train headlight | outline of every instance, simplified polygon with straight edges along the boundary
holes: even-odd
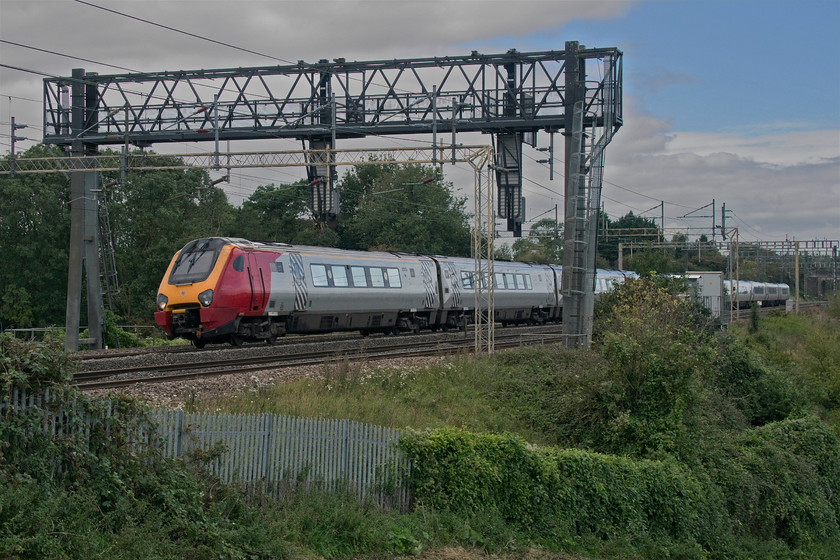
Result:
[[[164,310],[168,302],[168,298],[166,295],[159,293],[156,298],[156,303],[159,310],[162,311]]]
[[[208,289],[198,294],[198,299],[201,305],[205,307],[209,307],[213,300],[214,293],[212,289]]]

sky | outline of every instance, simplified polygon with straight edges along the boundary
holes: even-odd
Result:
[[[42,139],[42,73],[68,77],[74,67],[106,74],[126,72],[105,65],[148,71],[270,65],[323,59],[371,60],[469,54],[473,49],[486,54],[564,49],[565,41],[577,41],[588,47],[618,47],[624,54],[624,122],[606,151],[602,202],[613,220],[631,211],[659,221],[663,205],[669,235],[681,228],[693,237],[712,226],[711,204],[714,199],[717,225],[725,202],[728,226],[738,226],[740,240],[840,239],[840,0],[332,0],[0,0],[0,154],[9,152],[10,117],[27,126],[15,151],[26,149]],[[563,208],[563,173],[550,180],[548,168],[535,161],[546,156],[526,146],[524,156],[525,233],[533,221],[554,215],[554,205]],[[235,172],[225,188],[232,203],[239,203],[261,184],[292,182],[303,175],[298,169]],[[443,168],[462,196],[472,192],[472,174],[461,168]],[[299,150],[300,142],[276,140],[264,145],[234,146],[230,149]],[[155,150],[184,153],[199,150],[195,146],[155,146]],[[402,144],[406,139],[376,138],[383,148]],[[260,53],[254,54],[201,39],[195,35]],[[458,141],[487,144],[487,135]],[[166,30],[127,16],[169,25]],[[546,146],[548,139],[541,134],[537,143]]]

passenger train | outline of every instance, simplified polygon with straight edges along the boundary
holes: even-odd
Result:
[[[223,342],[239,345],[246,341],[265,341],[270,344],[287,333],[307,333],[355,330],[365,335],[376,332],[416,332],[422,329],[465,328],[472,320],[476,304],[476,282],[487,282],[487,278],[476,278],[473,259],[394,252],[368,252],[250,241],[242,239],[213,237],[193,240],[174,256],[161,283],[156,300],[155,320],[169,338],[184,337],[200,348],[208,343]],[[495,261],[493,281],[495,321],[505,324],[543,323],[562,319],[561,266]],[[632,273],[598,270],[596,293],[606,291]]]
[[[753,302],[759,306],[768,307],[785,305],[790,296],[790,289],[787,284],[779,283],[771,283],[742,280],[737,281],[731,280],[724,280],[724,287],[727,294],[733,294],[739,308],[748,308]]]

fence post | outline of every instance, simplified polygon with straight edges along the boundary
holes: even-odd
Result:
[[[344,483],[349,486],[350,478],[350,452],[349,429],[349,420],[344,419],[340,421],[340,430],[342,445],[342,478]]]
[[[271,413],[265,413],[263,416],[263,428],[265,432],[263,438],[262,453],[260,469],[261,477],[267,482],[268,475],[270,470],[270,461],[274,415]]]
[[[175,455],[176,458],[180,457],[182,453],[182,437],[184,426],[183,427],[184,419],[184,411],[179,409],[176,418],[176,439],[174,447]]]

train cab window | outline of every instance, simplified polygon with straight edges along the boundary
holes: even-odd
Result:
[[[238,272],[243,272],[244,270],[244,255],[240,255],[235,258],[232,266],[235,271]]]
[[[329,281],[326,266],[318,264],[311,264],[310,268],[312,276],[313,286],[318,287],[329,287]]]
[[[344,266],[338,266],[334,265],[330,267],[333,281],[333,285],[337,287],[348,287],[349,285],[346,269]]]
[[[387,271],[388,280],[390,287],[395,288],[401,288],[401,281],[399,271],[397,268],[388,268]]]
[[[366,287],[368,285],[364,267],[353,266],[355,267],[351,267],[351,275],[354,287]]]
[[[218,257],[222,249],[227,242],[221,238],[206,238],[190,242],[182,249],[173,266],[168,281],[169,285],[184,285],[203,281],[207,279],[215,266]]]
[[[494,274],[495,278],[495,288],[500,289],[505,289],[505,285],[504,274],[502,273],[496,273]]]
[[[466,271],[461,271],[462,288],[467,289],[473,289],[473,278],[471,273]]]
[[[375,267],[371,267],[370,270],[371,287],[385,287],[385,282],[382,269]]]

